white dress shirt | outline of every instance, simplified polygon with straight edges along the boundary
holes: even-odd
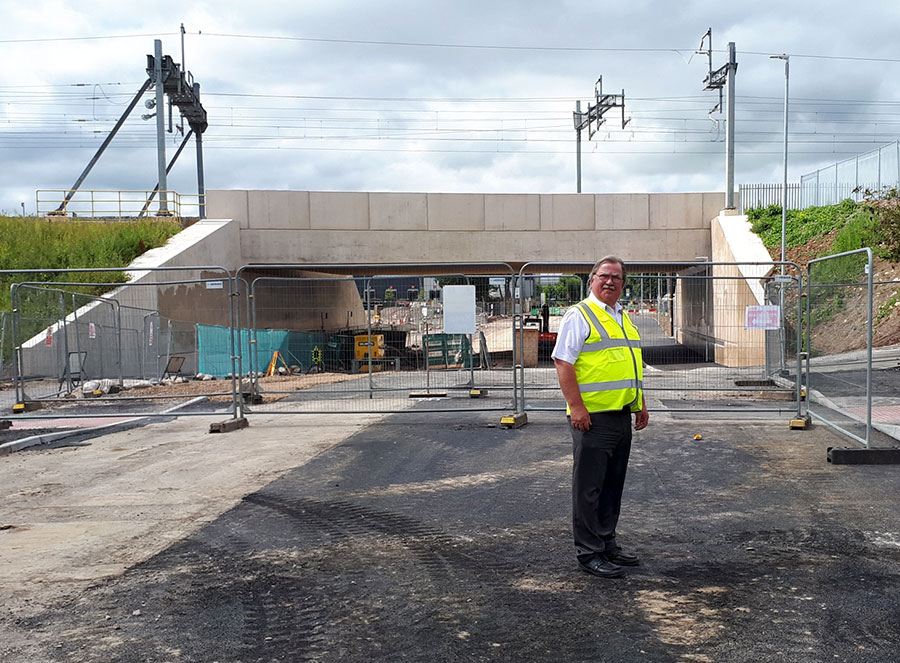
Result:
[[[584,343],[590,334],[590,326],[582,313],[577,310],[577,306],[572,306],[565,313],[560,323],[555,346],[551,355],[553,359],[559,359],[571,364],[575,363],[582,349]],[[623,306],[617,302],[613,307],[609,306],[602,302],[591,292],[588,296],[588,300],[604,309],[622,326],[623,322],[622,316]]]

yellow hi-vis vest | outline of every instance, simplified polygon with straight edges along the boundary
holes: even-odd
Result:
[[[622,311],[623,325],[619,324],[605,309],[586,299],[575,305],[587,321],[591,330],[574,365],[576,377],[584,404],[588,412],[613,411],[629,407],[631,412],[641,411],[643,402],[642,391],[643,363],[639,334],[626,313]]]

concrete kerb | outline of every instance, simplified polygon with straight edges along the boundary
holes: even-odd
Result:
[[[72,429],[30,436],[25,438],[0,444],[0,456],[36,446],[48,445],[66,438],[78,436],[94,437],[104,434],[118,432],[145,425],[164,416],[171,416],[176,414],[178,410],[206,400],[206,397],[198,397],[167,409],[158,414],[141,416],[98,426]]]

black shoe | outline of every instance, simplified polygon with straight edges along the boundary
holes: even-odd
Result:
[[[579,563],[580,568],[587,573],[606,578],[616,578],[624,575],[624,571],[620,566],[609,561],[601,557],[596,557],[585,563]]]
[[[622,566],[638,566],[640,563],[639,558],[633,554],[625,552],[619,548],[615,553],[605,555],[605,559],[615,565]]]

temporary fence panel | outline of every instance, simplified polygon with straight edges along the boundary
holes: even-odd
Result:
[[[808,263],[807,331],[809,414],[840,431],[866,446],[870,447],[873,418],[873,277],[873,261],[871,249],[867,248],[812,260]],[[884,391],[886,415],[892,410],[890,401],[896,389],[896,375],[891,371],[878,377],[889,388]]]
[[[799,338],[801,273],[797,264],[785,263],[785,275],[772,272],[780,270],[780,264],[699,263],[672,273],[629,274],[620,301],[640,333],[644,367],[643,384],[649,407],[670,410],[799,413],[801,409]],[[525,410],[559,410],[565,408],[551,354],[558,325],[567,307],[549,307],[549,334],[537,334],[538,351],[536,365],[523,365],[520,385]],[[583,281],[585,296],[589,293],[587,279],[592,263],[572,263],[570,276]],[[541,263],[531,263],[521,269],[522,283],[543,278]],[[528,352],[529,320],[526,316],[522,343]],[[523,297],[522,310],[530,310],[529,302]]]
[[[72,392],[82,381],[104,378],[114,380],[117,385],[122,386],[120,315],[118,301],[35,283],[26,283],[14,285],[13,307],[16,312],[16,337],[21,340],[19,358],[20,377],[22,382],[28,381],[30,385],[23,399],[55,397]]]
[[[872,294],[873,324],[872,335],[872,427],[900,439],[900,359],[896,350],[900,342],[900,280],[889,272],[880,274],[877,263],[872,268],[873,287]]]
[[[499,291],[512,292],[513,270],[504,264],[444,267],[442,265],[403,265],[404,274],[368,276],[366,266],[246,266],[238,272],[238,281],[249,283],[249,351],[241,360],[250,376],[250,393],[245,394],[245,413],[380,412],[483,410],[513,411],[515,394],[512,361],[512,315],[488,312],[494,300],[497,309],[510,310],[509,301],[491,298],[491,280],[504,279]],[[476,304],[474,333],[447,332],[443,296],[445,286],[469,283],[484,298]],[[472,273],[442,272],[440,268],[462,268]],[[338,273],[314,275],[316,269],[332,269]],[[383,273],[391,266],[370,266]],[[358,274],[339,275],[352,270]]]
[[[10,314],[5,311],[0,311],[0,381],[12,380],[12,347],[9,341],[10,337],[8,330],[11,318]]]
[[[23,281],[12,285],[12,342],[15,347],[15,373],[16,401],[29,413],[18,415],[24,418],[111,417],[156,414],[192,402],[189,414],[238,413],[237,390],[234,380],[199,379],[198,368],[202,362],[197,343],[199,324],[221,322],[226,329],[233,329],[232,280],[226,270],[216,267],[188,267],[141,270],[126,284],[109,280],[112,270],[42,270],[46,274],[75,279],[84,275],[84,280],[45,282]],[[103,296],[84,292],[110,290]],[[41,405],[37,411],[28,404]]]

